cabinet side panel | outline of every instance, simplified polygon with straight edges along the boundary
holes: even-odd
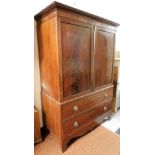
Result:
[[[47,127],[50,131],[51,132],[55,134],[56,134],[57,137],[61,145],[62,134],[61,121],[60,105],[60,104],[56,102],[56,101],[42,93],[42,100],[43,112],[44,120]]]
[[[40,52],[40,64],[41,80],[41,84],[42,90],[43,92],[57,100],[61,99],[60,98],[59,83],[59,65],[58,56],[57,37],[57,21],[56,17],[54,17],[42,23],[40,23],[39,28],[39,34]]]

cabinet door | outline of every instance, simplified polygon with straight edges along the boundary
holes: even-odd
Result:
[[[75,22],[66,20],[61,21],[61,32],[62,52],[62,61],[63,91],[63,96],[66,97],[84,92],[89,91],[91,86],[91,47],[92,29],[90,26],[79,22]]]
[[[95,57],[94,66],[95,72],[94,70],[95,78],[95,88],[101,87],[108,84],[112,83],[112,78],[113,66],[113,62],[114,56],[113,58],[114,52],[114,37],[115,37],[113,33],[108,32],[101,28],[96,27],[95,32]]]

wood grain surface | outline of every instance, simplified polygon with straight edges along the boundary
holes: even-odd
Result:
[[[115,35],[118,24],[109,20],[90,14],[56,2],[46,8],[34,17],[37,21],[38,31],[38,36],[39,54],[40,62],[41,84],[42,103],[43,107],[44,122],[47,126],[56,136],[63,153],[67,149],[67,145],[72,138],[81,136],[93,129],[101,123],[105,117],[111,115],[111,106],[113,94],[113,65],[115,42]],[[78,128],[73,127],[74,123],[77,127]]]
[[[112,78],[113,58],[114,51],[113,46],[114,48],[114,35],[113,33],[105,32],[105,30],[103,29],[98,29],[98,27],[95,31],[95,65],[95,88],[100,87],[107,84],[112,83]]]
[[[74,25],[69,23],[62,23],[61,27],[62,33],[62,45],[63,73],[63,85],[64,97],[71,95],[73,95],[90,89],[91,69],[91,29],[83,26]]]

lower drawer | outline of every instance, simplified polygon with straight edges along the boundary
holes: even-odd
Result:
[[[103,104],[97,106],[90,110],[86,112],[81,113],[78,115],[69,119],[63,121],[63,134],[66,138],[67,137],[74,134],[74,133],[83,128],[89,124],[93,123],[96,124],[100,124],[101,122],[101,118],[102,120],[102,122],[104,118],[106,113],[110,111],[111,111],[112,101],[108,101],[110,102],[107,102]],[[104,116],[104,117],[100,117],[103,116]]]

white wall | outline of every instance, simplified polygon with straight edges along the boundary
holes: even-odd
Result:
[[[43,126],[42,117],[42,111],[41,100],[40,91],[41,93],[40,78],[40,73],[39,64],[38,51],[37,36],[37,35],[36,20],[35,22],[34,20],[34,104],[37,108],[39,111],[40,124],[41,128]]]

